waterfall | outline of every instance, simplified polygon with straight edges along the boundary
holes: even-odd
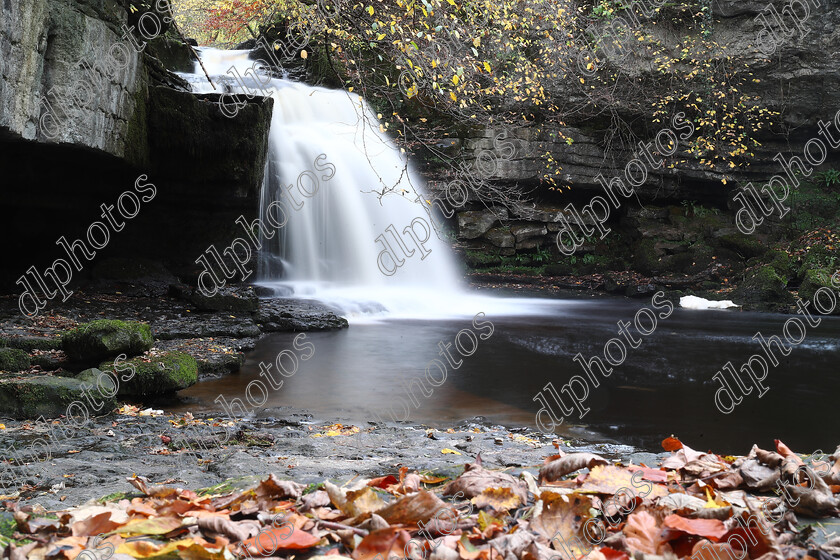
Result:
[[[280,200],[289,220],[276,236],[263,240],[258,276],[260,283],[285,287],[297,296],[314,297],[340,303],[343,309],[362,311],[377,303],[390,311],[423,306],[421,292],[428,296],[425,306],[446,309],[452,302],[433,305],[428,299],[440,300],[444,293],[456,299],[461,292],[458,266],[448,245],[439,238],[427,209],[429,205],[423,193],[423,181],[412,169],[406,157],[380,126],[381,119],[358,94],[254,74],[247,51],[225,51],[201,47],[201,61],[219,89],[214,90],[199,67],[194,74],[183,75],[198,93],[227,91],[244,97],[245,87],[270,93],[274,100],[266,169],[261,192],[260,216],[264,223],[271,204]],[[274,221],[284,221],[275,211]]]

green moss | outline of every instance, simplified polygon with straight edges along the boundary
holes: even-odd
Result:
[[[141,497],[145,495],[139,493],[133,492],[116,492],[105,496],[99,499],[98,502],[103,504],[111,502],[117,502],[121,500],[126,499],[130,500],[136,497]]]
[[[717,246],[734,251],[740,255],[745,259],[761,256],[767,252],[767,248],[760,240],[753,236],[737,233],[739,234],[732,234],[719,237],[716,241]]]
[[[246,475],[246,476],[229,479],[219,484],[209,487],[197,490],[197,494],[202,497],[207,496],[212,496],[228,494],[235,491],[250,488],[259,483],[264,477],[253,475]]]
[[[11,538],[13,534],[17,529],[17,524],[12,514],[8,512],[2,512],[0,515],[0,535],[7,538]]]
[[[778,275],[786,281],[790,280],[796,276],[796,268],[789,255],[785,251],[774,250],[767,254],[770,266],[775,270]]]
[[[149,96],[146,79],[142,79],[134,96],[134,110],[126,125],[124,157],[136,165],[147,165],[150,160],[148,121],[148,102]],[[143,71],[143,76],[147,75]]]
[[[806,301],[812,301],[816,292],[822,288],[827,288],[833,292],[837,292],[837,288],[833,286],[831,281],[833,272],[826,269],[812,269],[806,271],[798,292],[800,299]],[[836,314],[840,314],[840,304],[835,309]]]
[[[167,352],[161,355],[151,357],[151,361],[145,357],[140,357],[125,361],[120,366],[120,376],[119,395],[152,395],[172,393],[186,388],[196,383],[198,378],[197,372],[198,368],[196,360],[188,354],[181,352]],[[98,367],[103,371],[114,372],[113,362],[105,361]]]
[[[0,378],[0,409],[6,414],[19,418],[36,418],[42,415],[47,418],[56,418],[66,413],[68,406],[75,401],[84,401],[81,384],[79,380],[72,378],[48,376],[28,376],[22,379],[10,376],[5,378]],[[103,397],[104,405],[98,412],[88,407],[89,414],[107,414],[116,407],[116,399]]]
[[[60,350],[62,347],[60,337],[0,337],[0,347],[16,348],[30,352],[35,349],[42,350]]]
[[[644,239],[637,247],[634,257],[634,268],[644,274],[651,274],[659,269],[659,258],[656,251],[654,239]]]
[[[16,372],[28,369],[30,366],[30,359],[28,354],[22,350],[13,348],[4,348],[0,350],[0,371]]]
[[[736,303],[753,303],[766,305],[773,304],[788,304],[793,302],[793,298],[787,289],[787,282],[779,276],[772,266],[765,265],[757,269],[754,269],[748,273],[745,279],[733,294]]]
[[[502,262],[500,255],[496,252],[490,252],[471,250],[465,251],[465,260],[468,266],[472,268],[483,268],[500,265]]]
[[[139,354],[151,348],[153,344],[153,339],[149,325],[142,323],[102,319],[81,325],[65,333],[62,337],[62,345],[65,351],[71,359],[78,360],[91,361],[114,356],[124,353],[131,356]]]
[[[314,492],[318,490],[323,489],[323,483],[311,483],[302,491],[302,495],[305,495]]]
[[[808,270],[825,268],[830,269],[837,269],[840,265],[840,247],[834,247],[830,249],[823,245],[814,244],[803,247],[806,251],[800,260],[800,265],[798,271],[799,278],[804,280],[805,275]]]

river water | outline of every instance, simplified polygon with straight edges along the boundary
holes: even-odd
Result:
[[[573,375],[585,375],[574,355],[602,355],[605,342],[619,335],[617,321],[631,321],[638,310],[652,302],[603,297],[598,299],[547,300],[522,304],[530,312],[519,316],[512,312],[478,319],[492,321],[495,330],[457,369],[449,368],[445,382],[438,387],[425,384],[432,394],[427,398],[415,384],[416,407],[404,383],[425,374],[427,362],[439,357],[438,342],[451,343],[459,330],[471,328],[472,316],[440,320],[392,319],[359,320],[340,332],[307,333],[305,340],[315,345],[314,354],[274,392],[258,414],[270,414],[273,406],[304,407],[325,420],[339,415],[360,423],[380,417],[390,421],[389,406],[398,420],[404,417],[397,398],[409,403],[410,421],[441,427],[478,416],[510,426],[526,426],[536,430],[535,415],[540,406],[532,399],[550,380],[558,390]],[[729,359],[737,368],[761,348],[751,339],[758,330],[767,337],[780,333],[789,316],[736,311],[701,311],[676,308],[636,349],[628,349],[627,360],[596,388],[590,387],[590,395],[582,404],[591,409],[585,416],[566,419],[557,434],[594,441],[619,442],[656,450],[661,439],[674,434],[694,447],[729,453],[746,453],[753,442],[768,448],[776,437],[798,450],[832,449],[836,446],[840,319],[826,318],[798,345],[771,370],[764,384],[770,389],[759,399],[756,388],[728,415],[721,413],[713,402],[719,384],[711,379]],[[219,394],[246,401],[245,388],[248,382],[259,378],[259,362],[273,363],[280,351],[293,348],[294,333],[269,335],[260,341],[239,374],[199,384],[181,393],[191,408],[220,410],[213,402]],[[543,313],[532,313],[537,304]]]

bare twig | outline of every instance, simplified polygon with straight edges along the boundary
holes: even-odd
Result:
[[[366,536],[370,533],[365,530],[346,525],[340,523],[320,520],[317,520],[316,523],[328,529],[341,530],[348,530],[353,532],[358,535],[362,536]]]

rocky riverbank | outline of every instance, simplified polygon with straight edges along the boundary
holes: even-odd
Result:
[[[317,303],[274,297],[272,291],[250,286],[227,288],[212,298],[206,298],[169,275],[139,276],[135,278],[115,280],[103,278],[76,289],[66,302],[55,301],[38,316],[30,319],[20,313],[16,296],[0,297],[0,373],[0,413],[20,418],[55,417],[65,414],[68,404],[83,400],[83,381],[96,383],[96,369],[107,369],[119,354],[129,359],[123,366],[136,368],[137,378],[119,388],[119,394],[141,396],[179,390],[204,378],[236,372],[244,362],[244,352],[253,349],[259,337],[268,332],[291,331],[296,332],[347,328],[347,321],[331,309]],[[99,386],[99,394],[110,392]]]
[[[772,225],[764,232],[747,235],[738,231],[730,214],[698,205],[630,207],[603,240],[592,238],[571,255],[560,255],[552,237],[550,223],[535,228],[532,223],[523,221],[504,226],[493,220],[491,210],[468,211],[459,215],[458,239],[456,246],[468,268],[468,275],[475,286],[489,286],[542,291],[550,293],[586,292],[605,293],[629,297],[644,297],[661,290],[674,302],[684,295],[694,295],[714,300],[730,299],[747,310],[795,313],[797,300],[810,301],[821,287],[837,291],[839,280],[830,281],[840,265],[840,238],[836,226],[840,203],[815,187],[810,192],[803,187],[802,196],[819,198],[822,217],[816,216],[814,206],[795,205],[796,217]],[[501,245],[488,241],[488,231],[492,239],[502,239]]]
[[[105,416],[93,418],[81,429],[51,429],[48,424],[6,420],[0,435],[0,448],[7,449],[8,460],[0,471],[0,482],[6,495],[54,509],[132,490],[124,479],[137,472],[155,483],[179,484],[193,488],[213,486],[246,476],[272,474],[306,483],[359,476],[377,476],[384,471],[398,470],[403,465],[451,475],[480,453],[485,466],[498,469],[514,469],[541,464],[543,457],[554,449],[551,440],[524,428],[510,429],[489,424],[478,418],[442,430],[411,424],[370,423],[364,427],[338,423],[342,418],[319,419],[303,410],[286,408],[262,410],[259,418],[238,419],[180,416],[126,406]],[[651,460],[656,457],[625,445],[589,444],[577,439],[563,442],[563,448],[593,451],[615,459]],[[49,454],[43,446],[32,445],[39,440],[49,442]]]

